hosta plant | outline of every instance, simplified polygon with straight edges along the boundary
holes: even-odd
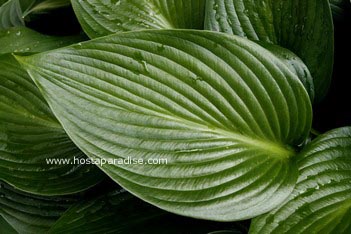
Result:
[[[342,75],[344,60],[340,60],[338,49],[350,46],[339,39],[337,28],[350,18],[350,3],[346,1],[308,0],[302,1],[288,0],[73,0],[0,0],[0,233],[272,233],[351,233],[351,125],[349,112],[341,111],[344,120],[322,124],[329,116],[322,114],[324,109],[328,110],[330,102],[342,100],[344,111],[350,94],[344,91]],[[73,20],[69,25],[59,25],[63,16]]]

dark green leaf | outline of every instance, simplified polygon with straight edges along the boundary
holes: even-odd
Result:
[[[0,217],[0,226],[2,233],[9,234],[18,234],[18,232],[14,230],[12,226],[1,216]]]
[[[27,4],[25,4],[21,3],[23,8],[21,9],[25,8],[24,13],[24,17],[30,14],[35,13],[40,13],[50,11],[50,10],[59,8],[64,7],[70,5],[70,0],[25,0],[24,2],[28,1],[27,2]]]
[[[72,1],[72,5],[81,24],[86,33],[92,38],[108,35],[115,32],[134,31],[144,29],[163,29],[180,28],[203,29],[205,0],[106,0],[87,0],[85,1]]]
[[[37,53],[46,51],[66,46],[72,44],[77,43],[83,40],[83,38],[79,36],[59,37],[50,36],[44,35],[30,29],[23,27],[18,27],[16,28],[12,28],[5,30],[0,30],[0,54],[17,53]]]
[[[48,164],[46,159],[65,159],[69,160],[85,158],[85,156],[70,140],[54,116],[37,88],[31,80],[26,71],[22,69],[15,59],[9,55],[2,55],[0,58],[0,179],[5,181],[13,185],[22,190],[38,194],[65,194],[72,193],[86,189],[99,182],[103,177],[102,173],[94,165],[66,164]]]
[[[0,181],[0,216],[19,233],[24,234],[34,234],[47,233],[50,228],[58,219],[71,205],[77,201],[77,197],[45,197],[37,196],[21,192],[5,184]],[[4,231],[3,226],[0,226],[1,234]]]
[[[9,0],[0,0],[0,6],[1,6],[6,2]]]
[[[351,126],[331,131],[317,138],[305,148],[297,158],[300,174],[296,187],[290,197],[283,205],[267,214],[254,219],[249,233],[269,234],[274,233],[325,233],[346,234],[351,233]]]
[[[134,197],[128,193],[122,190],[118,190],[98,198],[84,201],[70,208],[54,225],[51,229],[49,233],[61,234],[68,234],[83,233],[87,234],[94,233],[119,233],[124,234],[128,233],[139,234],[153,234],[158,233],[181,234],[203,234],[221,229],[233,230],[229,233],[243,234],[245,229],[240,223],[227,223],[227,224],[204,221],[181,217],[166,212],[152,206]]]
[[[207,4],[205,24],[205,29],[224,32],[248,38],[253,40],[257,40],[279,45],[290,50],[300,57],[306,64],[314,79],[316,97],[316,101],[320,101],[326,94],[330,83],[333,65],[333,24],[328,0],[277,0],[273,2],[269,0],[208,0]]]
[[[311,124],[311,104],[307,93],[302,84],[286,65],[265,49],[249,40],[220,33],[197,31],[167,30],[153,31],[149,30],[110,36],[58,50],[29,57],[18,58],[28,70],[61,123],[73,141],[91,158],[109,160],[110,164],[103,165],[102,169],[119,184],[146,201],[169,211],[187,216],[225,221],[249,218],[267,212],[285,200],[295,186],[297,169],[292,158],[296,152],[292,147],[303,142],[309,133]],[[142,159],[146,161],[152,159],[167,160],[168,164],[155,165],[121,164],[117,160],[129,158],[135,160]]]

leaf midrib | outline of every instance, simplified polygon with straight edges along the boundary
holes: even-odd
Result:
[[[195,129],[204,132],[202,131],[210,132],[222,136],[227,137],[236,141],[239,141],[250,146],[265,150],[272,153],[270,156],[275,158],[279,160],[288,160],[296,154],[292,147],[287,146],[285,147],[281,144],[267,140],[251,137],[246,136],[242,134],[232,131],[227,130],[210,125],[210,124],[206,125],[175,116],[165,115],[158,113],[158,117],[159,116],[163,118],[168,119],[185,124],[191,129]]]

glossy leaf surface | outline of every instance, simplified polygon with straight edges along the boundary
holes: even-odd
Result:
[[[85,1],[72,1],[72,5],[81,24],[86,33],[92,38],[108,35],[116,32],[133,31],[145,29],[165,29],[180,28],[203,29],[205,0],[106,0],[87,0]]]
[[[334,40],[333,25],[330,7],[328,0],[267,0],[208,0],[206,10],[205,29],[224,32],[244,37],[254,40],[267,42],[281,46],[290,50],[300,57],[305,63],[310,71],[314,80],[316,97],[316,101],[319,101],[326,95],[331,79],[333,64],[333,46]]]
[[[307,93],[301,83],[288,67],[267,50],[248,40],[219,33],[195,31],[162,30],[127,33],[110,36],[58,50],[29,57],[17,57],[20,62],[27,68],[57,117],[73,141],[91,158],[97,160],[119,160],[123,159],[144,160],[141,164],[121,164],[115,161],[102,166],[103,170],[118,183],[144,200],[169,211],[187,216],[225,221],[249,218],[268,211],[282,202],[292,190],[296,181],[297,169],[291,159],[295,154],[293,147],[304,141],[311,127],[311,104]],[[152,159],[168,161],[157,165],[148,163]]]
[[[296,188],[285,204],[269,213],[254,219],[249,233],[258,233],[262,234],[269,233],[334,233],[345,234],[350,233],[351,229],[351,127],[346,127],[331,131],[319,137],[307,146],[298,157],[298,163],[300,174]]]

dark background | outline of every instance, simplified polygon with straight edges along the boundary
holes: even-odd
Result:
[[[351,65],[351,8],[349,2],[343,15],[334,19],[335,35],[335,57],[333,78],[329,92],[324,101],[319,104],[314,106],[314,126],[315,130],[322,132],[338,127],[351,126],[351,88],[350,84],[351,78],[351,72],[350,74]]]

